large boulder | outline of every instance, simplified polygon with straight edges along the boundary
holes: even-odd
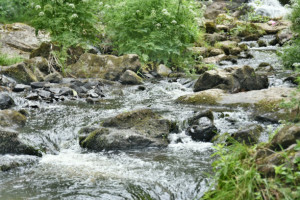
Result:
[[[0,73],[8,76],[14,79],[18,82],[21,83],[28,84],[32,82],[37,82],[38,80],[31,69],[23,62],[24,63],[14,64],[16,65],[2,67]]]
[[[3,53],[7,54],[12,57],[16,55],[19,55],[25,58],[29,58],[30,53],[35,49],[39,47],[42,41],[49,40],[49,36],[43,34],[39,32],[37,36],[34,28],[22,23],[15,23],[13,24],[0,25],[0,52]]]
[[[296,125],[288,125],[284,127],[274,136],[269,145],[271,149],[276,150],[281,150],[281,148],[285,149],[289,147],[290,145],[298,143],[295,141],[300,140],[300,125],[298,124],[294,124]]]
[[[172,122],[166,119],[164,119],[159,115],[148,109],[141,109],[143,110],[138,110],[121,114],[103,121],[102,126],[105,128],[100,128],[93,131],[87,135],[81,134],[80,138],[80,145],[85,148],[98,151],[105,150],[120,150],[140,148],[151,147],[164,147],[168,145],[167,135],[172,131],[174,127]],[[85,133],[89,131],[81,131]]]
[[[0,110],[7,109],[15,105],[15,103],[13,99],[7,94],[0,94]]]
[[[101,78],[109,80],[115,81],[119,80],[120,76],[127,70],[131,70],[135,72],[139,70],[141,65],[138,56],[134,54],[130,54],[118,57],[111,55],[98,55],[86,53],[79,58],[78,62],[70,66],[70,74],[71,74],[79,78]]]
[[[201,91],[209,89],[216,88],[227,90],[231,92],[235,92],[255,90],[263,89],[268,87],[268,80],[267,76],[261,75],[256,75],[254,69],[248,66],[245,66],[241,68],[234,68],[226,70],[219,69],[207,71],[200,76],[194,86],[194,92]]]
[[[0,154],[6,154],[10,153],[11,154],[21,154],[32,155],[41,156],[41,153],[37,150],[31,146],[26,144],[19,139],[19,133],[11,131],[7,131],[2,129],[0,129]]]
[[[287,29],[291,26],[291,22],[290,21],[280,20],[282,21],[278,21],[274,24],[276,25],[265,23],[256,23],[254,24],[266,33],[269,34],[276,34],[282,30]]]

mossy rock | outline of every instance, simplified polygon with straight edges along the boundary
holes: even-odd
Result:
[[[25,63],[20,63],[18,64],[6,67],[2,67],[2,69],[0,72],[0,73],[8,76],[16,80],[17,82],[25,84],[28,84],[32,82],[37,82],[38,80],[37,78],[31,70],[27,67]]]
[[[196,93],[189,95],[185,95],[180,97],[175,101],[178,103],[188,104],[199,105],[217,105],[219,104],[218,101],[223,93],[224,93],[224,91],[219,89],[210,89],[212,90],[197,92]]]
[[[22,154],[29,155],[42,156],[41,152],[33,147],[22,142],[19,138],[19,133],[15,132],[11,132],[3,130],[0,129],[0,154],[6,154],[10,153],[15,154]]]
[[[26,118],[26,117],[17,111],[11,110],[1,110],[0,113],[0,127],[13,127],[11,128],[17,127],[21,127],[25,125],[27,119]]]

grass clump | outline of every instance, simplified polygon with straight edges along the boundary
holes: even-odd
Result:
[[[295,159],[292,164],[285,164],[277,166],[274,166],[275,170],[274,176],[267,176],[261,173],[258,169],[259,166],[256,159],[257,146],[250,147],[232,140],[230,141],[231,145],[226,147],[224,144],[216,146],[216,152],[213,156],[217,156],[217,160],[213,164],[215,175],[214,179],[215,181],[215,188],[206,193],[202,198],[202,200],[226,200],[230,199],[241,200],[252,200],[256,199],[261,200],[277,200],[286,199],[291,200],[300,198],[298,182],[300,177],[299,171],[300,169],[300,159]],[[299,140],[297,145],[294,149],[292,154],[296,151],[300,150]],[[288,163],[289,159],[287,155],[284,163]]]
[[[23,58],[18,56],[14,57],[10,57],[6,54],[4,54],[0,53],[0,66],[9,66],[23,61]]]

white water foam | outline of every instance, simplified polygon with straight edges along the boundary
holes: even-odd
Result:
[[[248,4],[254,8],[256,13],[264,16],[268,16],[272,18],[285,17],[290,11],[291,10],[287,8],[283,6],[282,6],[278,0],[253,0]]]

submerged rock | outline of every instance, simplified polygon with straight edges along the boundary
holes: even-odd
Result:
[[[15,104],[14,100],[7,94],[0,94],[0,110],[7,109],[13,107]]]
[[[117,116],[103,121],[102,126],[105,128],[100,128],[92,132],[86,137],[81,136],[80,145],[85,148],[98,151],[105,150],[120,150],[140,148],[151,147],[164,147],[168,145],[167,135],[174,129],[172,122],[166,119],[164,119],[159,115],[148,109],[142,109],[117,115]]]
[[[41,153],[37,150],[31,146],[24,143],[19,139],[19,133],[15,132],[7,131],[0,129],[0,154],[9,154],[7,153],[14,154],[21,154],[30,155],[41,156]]]
[[[3,127],[7,127],[14,128],[21,127],[25,125],[26,121],[27,120],[25,116],[19,112],[14,110],[0,110],[0,128]]]

